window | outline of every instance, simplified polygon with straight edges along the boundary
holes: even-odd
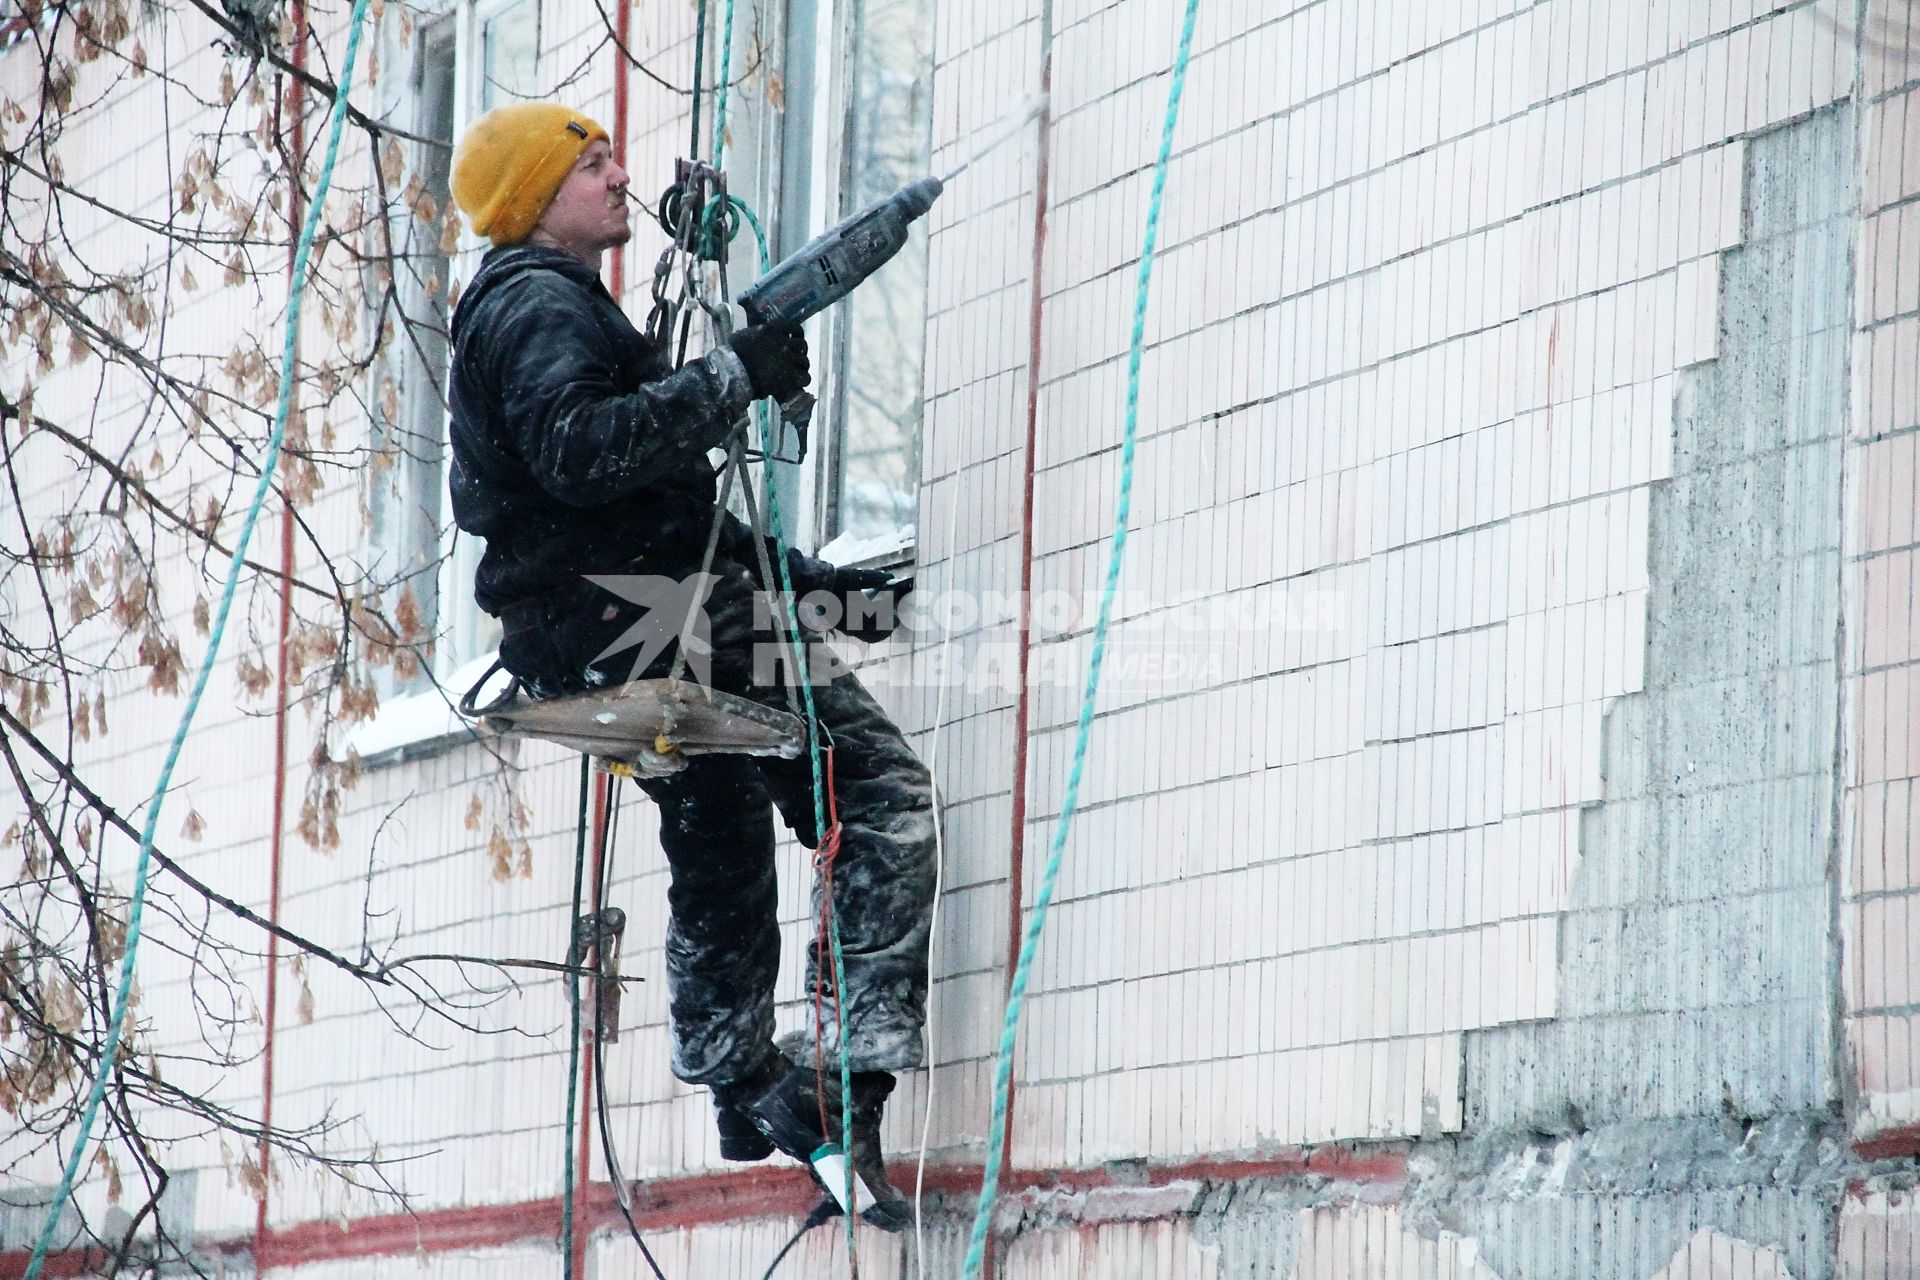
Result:
[[[371,522],[370,568],[378,581],[393,583],[385,601],[389,617],[417,620],[421,633],[435,637],[434,655],[446,646],[440,600],[462,598],[456,585],[443,582],[450,517],[446,504],[447,427],[444,394],[449,349],[447,300],[457,226],[449,192],[450,151],[414,143],[405,150],[410,185],[404,193],[414,215],[393,218],[396,299],[403,319],[387,351],[383,376],[392,380],[396,394],[377,397],[376,451],[369,503]],[[451,145],[455,124],[455,24],[445,20],[420,32],[413,66],[411,132]],[[429,672],[404,662],[391,671],[387,695],[430,687]]]
[[[904,528],[909,539],[916,517],[919,472],[927,264],[927,222],[918,221],[901,253],[848,298],[840,333],[835,398],[840,419],[829,496],[833,534],[866,542]],[[852,69],[848,98],[842,215],[863,208],[927,174],[929,168],[932,75],[929,0],[859,0],[854,7]]]
[[[932,0],[791,0],[784,62],[787,109],[782,161],[780,253],[790,252],[818,231],[931,171]],[[822,398],[808,483],[818,538],[837,560],[887,564],[912,558],[919,478],[928,224],[921,220],[900,253],[815,326],[816,365]]]
[[[408,320],[388,349],[383,376],[391,379],[395,394],[376,397],[376,460],[369,492],[369,568],[377,579],[396,583],[384,601],[392,618],[405,612],[432,641],[430,669],[402,666],[383,673],[383,709],[374,720],[355,728],[354,744],[364,757],[378,757],[459,734],[442,688],[458,696],[499,644],[499,622],[472,603],[472,582],[484,545],[454,527],[447,498],[448,416],[445,394],[450,348],[449,320],[458,281],[471,278],[487,245],[466,231],[449,193],[452,144],[474,117],[499,104],[538,97],[539,0],[509,0],[505,3],[466,3],[421,26],[413,43],[407,107],[396,116],[408,131],[443,145],[407,144],[404,199],[416,216],[394,219],[397,299]]]
[[[479,115],[496,106],[541,96],[538,75],[540,0],[513,0],[505,5],[482,6],[471,14],[467,48],[477,48],[478,78],[459,77],[455,95],[459,104],[454,137]],[[500,622],[472,603],[472,584],[484,546],[479,539],[459,533],[448,520],[445,525],[446,551],[443,557],[442,598],[459,602],[439,628],[449,649],[449,670],[489,654],[499,645]],[[455,275],[460,280],[470,279],[487,247],[485,242],[462,231]],[[440,491],[446,491],[444,474],[436,479]],[[456,68],[472,64],[456,61]]]
[[[515,0],[480,21],[481,75],[477,93],[477,114],[506,103],[539,96],[536,78],[539,34],[539,5],[537,0]]]
[[[930,171],[932,0],[789,0],[783,74],[786,108],[780,118],[741,111],[732,123],[729,162],[735,191],[754,190],[775,218],[776,256],[796,248],[817,231]],[[435,639],[432,676],[446,687],[499,643],[498,623],[471,603],[471,583],[483,546],[454,528],[446,502],[447,428],[445,400],[450,282],[471,278],[486,245],[463,231],[447,190],[450,152],[415,144],[406,159],[420,183],[415,203],[430,203],[444,219],[411,222],[400,289],[411,323],[388,355],[398,394],[376,427],[384,458],[371,487],[372,565],[381,578],[404,577],[422,628]],[[812,546],[834,541],[837,559],[875,563],[896,562],[911,557],[919,476],[927,230],[923,220],[897,258],[813,326],[819,389],[823,401],[807,465],[776,468],[784,509],[811,511],[811,528],[790,530]],[[541,98],[550,87],[540,80],[540,0],[462,0],[423,27],[412,49],[411,109],[398,116],[412,132],[450,144],[478,114],[508,102]],[[391,677],[385,693],[439,699],[428,673]],[[750,65],[757,36],[743,23],[735,66]],[[663,176],[636,176],[644,188]]]
[[[382,580],[400,580],[387,605],[398,611],[402,590],[409,598],[405,608],[435,640],[436,669],[442,674],[490,651],[499,641],[498,623],[471,603],[471,584],[482,546],[453,527],[446,498],[447,412],[445,393],[448,360],[451,281],[470,277],[486,246],[464,234],[449,191],[452,144],[472,118],[496,105],[537,96],[538,0],[513,0],[448,15],[421,30],[414,48],[409,131],[442,142],[441,148],[411,143],[406,156],[411,185],[406,195],[417,216],[395,223],[403,264],[397,272],[398,299],[408,321],[389,353],[386,373],[394,378],[398,394],[376,426],[381,447],[371,499],[371,565]],[[401,672],[392,677],[388,693],[412,692],[432,687],[427,672]]]

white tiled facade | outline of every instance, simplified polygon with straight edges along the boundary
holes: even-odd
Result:
[[[996,1274],[1026,1278],[1627,1276],[1891,1280],[1920,1274],[1909,1177],[1920,1110],[1919,630],[1911,618],[1920,523],[1920,17],[1895,1],[1199,0],[1147,311],[1131,515],[1107,675],[1017,1051],[1009,1165],[1044,1182],[1141,1190],[1112,1211],[1033,1198],[999,1218]],[[1047,82],[1041,124],[969,168],[931,211],[917,591],[955,611],[864,660],[939,780],[946,850],[931,1028],[931,1170],[972,1170],[982,1158],[1015,911],[1031,910],[1063,802],[1119,474],[1130,317],[1181,6],[1172,0],[945,0],[934,5],[933,169],[960,162]],[[428,1020],[406,1039],[351,976],[283,959],[273,1040],[277,1124],[344,1120],[335,1149],[378,1147],[417,1213],[542,1203],[560,1195],[568,1010],[556,980],[522,981],[466,1029]],[[376,950],[554,957],[565,953],[579,772],[575,757],[532,743],[503,751],[530,826],[505,875],[492,874],[487,838],[509,805],[494,757],[470,745],[365,770],[327,852],[287,839],[282,922],[357,956],[371,855]],[[1854,1147],[1825,1208],[1745,1182],[1618,1202],[1605,1232],[1439,1210],[1420,1190],[1425,1150],[1513,1141],[1570,1181],[1488,1159],[1486,1181],[1580,1204],[1589,1129],[1654,1120],[1767,1123],[1834,1113]],[[637,975],[606,1070],[627,1175],[725,1182],[704,1096],[668,1075],[662,948],[666,880],[649,805],[624,804],[612,901],[629,912],[622,968]],[[236,711],[235,659],[272,652],[230,637],[160,830],[201,877],[256,907],[266,903],[272,721]],[[1725,606],[1784,619],[1751,663],[1773,699],[1744,721],[1743,684],[1689,697],[1688,644],[1715,631],[1692,539],[1813,588]],[[1704,827],[1622,838],[1655,792],[1709,805],[1723,775],[1729,807],[1824,815],[1774,824],[1815,870],[1748,878]],[[557,1271],[552,1236],[486,1246],[285,1254],[275,1275],[488,1277]],[[668,1276],[757,1276],[793,1227],[789,1216],[717,1210],[648,1227]],[[90,778],[131,807],[157,773],[179,700],[111,689],[111,734],[81,749]],[[608,121],[615,63],[592,4],[544,0],[542,73],[589,65],[571,100]],[[257,1211],[238,1147],[183,1141],[174,1162],[197,1169],[195,1230],[246,1251]],[[1761,493],[1740,525],[1701,517],[1716,448],[1748,461],[1804,447],[1807,498]],[[632,76],[627,166],[650,194],[686,145],[685,101]],[[276,1164],[268,1233],[395,1212],[394,1203]],[[154,148],[122,153],[108,119],[73,129],[68,177],[167,191]],[[631,47],[675,84],[692,76],[692,7],[633,6]],[[809,861],[783,845],[783,1019],[798,1025]],[[141,958],[142,1013],[161,1040],[193,1023],[192,996],[157,946]],[[926,1270],[957,1273],[971,1196],[947,1182],[928,1219]],[[175,322],[276,333],[276,305],[208,288]],[[349,555],[362,531],[354,481],[333,476],[307,515],[326,545]],[[909,1186],[930,1080],[913,1074],[896,1095],[887,1136]],[[1784,362],[1785,408],[1716,399],[1748,360]],[[604,1211],[585,1249],[589,1275],[649,1274]],[[790,1274],[844,1274],[844,1238],[822,1230],[789,1259]],[[862,1275],[913,1275],[913,1248],[861,1231]],[[658,234],[644,226],[625,262],[625,304],[641,315]],[[184,1084],[257,1109],[258,1063]],[[50,377],[37,405],[50,418],[93,394],[80,370]],[[236,973],[242,1040],[261,1044],[259,965]],[[179,72],[219,60],[185,21],[163,38]],[[1033,583],[1032,680],[1018,687],[1022,569]],[[311,734],[296,711],[286,786],[297,815]],[[184,618],[192,593],[184,562],[162,592]],[[48,474],[30,519],[72,500]],[[100,399],[108,431],[138,408],[113,392]],[[174,836],[189,805],[207,821],[200,844]],[[248,926],[214,915],[220,935],[254,947]],[[1216,1188],[1167,1211],[1183,1178]],[[255,558],[277,556],[277,521],[262,525]],[[1786,417],[1787,446],[1764,444],[1761,422]],[[1569,1085],[1549,1062],[1623,1089]],[[1314,1151],[1357,1159],[1323,1176]],[[314,19],[337,51],[341,14]],[[1765,274],[1773,245],[1800,265]],[[48,1160],[12,1176],[52,1182]]]

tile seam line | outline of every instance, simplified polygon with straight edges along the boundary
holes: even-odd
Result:
[[[1920,665],[1920,651],[1903,658],[1871,664],[1857,664],[1844,667],[1842,673],[1847,679],[1854,680],[1912,670]],[[1904,781],[1911,775],[1901,775],[1847,783],[1846,789],[1856,789],[1861,786]],[[1912,548],[1905,548],[1876,558],[1889,558],[1892,554],[1912,558]],[[1851,569],[1858,563],[1849,561],[1845,567]]]
[[[1464,329],[1287,387],[1228,406],[1142,436],[1143,442],[1191,425],[1276,402],[1380,370],[1404,359],[1431,354],[1470,339],[1487,339],[1508,328],[1562,308],[1593,301],[1628,288],[1652,284],[1687,267],[1722,258],[1745,247],[1745,241],[1683,259],[1650,274],[1516,310],[1476,327]],[[1280,299],[1258,303],[1189,329],[1147,342],[1145,350],[1150,352],[1338,286],[1393,264],[1382,264]],[[1719,360],[1717,354],[1687,363],[1671,365],[1665,372],[1575,394],[1557,401],[1516,406],[1516,414],[1532,412],[1650,383]],[[1041,390],[1057,389],[1074,377],[1103,371],[1124,361],[1125,352],[1109,354],[1075,368],[1054,373],[1042,381]],[[1048,463],[1042,470],[1053,470],[1118,449],[1118,444],[1100,444],[1093,452]],[[1509,417],[1459,430],[1458,436],[1513,420]],[[1416,449],[1455,438],[1452,434],[1413,445]],[[1492,227],[1472,231],[1465,236],[1486,234]],[[1377,461],[1397,454],[1388,454],[1364,461]],[[1898,434],[1899,428],[1882,434]]]
[[[1913,898],[1920,894],[1920,885],[1904,888],[1861,890],[1850,891],[1843,895],[1843,903],[1848,906],[1879,902],[1887,902]],[[1920,1000],[1910,1003],[1882,1006],[1861,1006],[1848,1008],[1848,1016],[1869,1010],[1884,1012],[1889,1010],[1920,1012]]]
[[[946,298],[940,307],[930,310],[928,314],[929,321],[955,317],[961,311],[1003,294],[1012,295],[1024,292],[1031,293],[1031,282],[1023,278],[1015,278],[983,287],[978,292]],[[975,381],[1004,376],[1019,372],[1025,368],[1025,362],[1021,361],[981,375]],[[1033,192],[1022,191],[994,208],[1024,205],[1032,199]],[[966,223],[957,223],[954,228],[963,227]],[[951,228],[946,232],[939,233],[945,236],[951,233]]]
[[[1650,910],[1671,910],[1709,905],[1714,899],[1688,899],[1670,903],[1617,905],[1584,909],[1577,912],[1548,908],[1528,913],[1492,915],[1480,920],[1407,930],[1370,937],[1349,937],[1286,950],[1214,960],[1146,973],[1117,973],[1105,981],[1124,982],[1181,973],[1202,973],[1350,948],[1437,938],[1501,925],[1567,918],[1613,915],[1638,907]],[[1274,872],[1298,866],[1309,876],[1313,869],[1302,864],[1381,847],[1365,845],[1342,849],[1317,851],[1184,876],[1160,879],[1122,888],[1102,888],[1059,900],[1061,905],[1090,906],[1105,903],[1125,904],[1165,890],[1220,881],[1236,875]],[[1734,901],[1745,901],[1797,891],[1794,886],[1742,895]],[[1059,991],[1091,989],[1102,984],[1099,980],[1053,989]],[[1803,893],[1810,885],[1796,887]]]
[[[1247,866],[1258,866],[1325,854],[1346,852],[1356,848],[1380,847],[1440,836],[1464,834],[1488,830],[1513,819],[1561,814],[1590,807],[1594,801],[1570,800],[1564,803],[1509,811],[1488,822],[1449,827],[1438,827],[1371,837],[1351,845],[1309,850],[1289,857],[1266,859]],[[1265,765],[1199,781],[1176,784],[1141,794],[1124,795],[1080,805],[1079,813],[1100,808],[1111,808],[1147,797],[1171,796],[1220,783],[1252,779],[1276,770],[1345,759],[1357,754],[1357,749],[1286,765]],[[1680,794],[1684,798],[1738,790],[1769,778],[1689,790]],[[1827,777],[1822,770],[1779,775],[1783,779]],[[1029,821],[1045,822],[1051,814],[1035,814]],[[1644,793],[1621,799],[1636,800],[1644,798]]]
[[[1851,333],[1856,336],[1872,336],[1882,330],[1904,324],[1911,324],[1916,318],[1920,318],[1920,307],[1893,314],[1875,317],[1851,325]],[[1920,203],[1920,193],[1917,194],[1900,207],[1910,207],[1916,203]],[[1876,213],[1867,215],[1865,220],[1869,220],[1880,215]]]
[[[1362,662],[1375,653],[1384,653],[1432,640],[1473,635],[1556,612],[1624,599],[1643,590],[1635,588],[1529,611],[1452,630],[1374,645],[1361,652],[1294,667],[1248,674],[1198,688],[1173,690],[1136,701],[1111,704],[1096,714],[1096,720],[1106,720],[1216,694],[1245,689],[1282,676],[1310,674],[1322,668]],[[1642,688],[1540,706],[1523,706],[1503,712],[1496,718],[1463,725],[1448,725],[1403,738],[1365,737],[1348,750],[1261,766],[1269,769],[1342,758],[1367,747],[1401,745],[1501,726],[1521,717],[1580,708],[1653,688],[1699,688],[1758,674],[1824,667],[1825,659],[1811,660],[1682,685],[1643,684]],[[1038,735],[1055,735],[1074,727],[1074,718],[1043,722],[1034,728]],[[1063,646],[1086,634],[1083,630],[1071,636],[1050,637],[1042,643],[1051,647]],[[1216,781],[1261,771],[1251,769],[1210,779]],[[1083,803],[1083,810],[1111,801]]]
[[[1813,3],[1783,6],[1745,22],[1710,33],[1659,56],[1532,101],[1518,111],[1473,125],[1461,132],[1395,156],[1374,167],[1305,192],[1262,213],[1279,211],[1337,190],[1444,147],[1451,146],[1483,132],[1519,121],[1539,110],[1565,102],[1622,79],[1660,67],[1701,48],[1802,9],[1812,9]],[[1343,84],[1212,137],[1172,156],[1177,162],[1218,141],[1285,118],[1295,112],[1374,78],[1372,74]],[[1060,200],[1058,207],[1065,211],[1081,200],[1135,178],[1144,170],[1134,168]],[[1628,174],[1553,198],[1548,205],[1605,189],[1638,175]],[[1679,154],[1675,160],[1767,131],[1763,129],[1732,135]],[[1476,36],[1517,16],[1510,13],[1454,38]],[[1792,122],[1822,108],[1815,107],[1784,118],[1768,129]],[[1168,250],[1179,248],[1191,241],[1169,243]],[[1920,79],[1910,87],[1920,89]]]
[[[1108,0],[1095,8],[1089,9],[1080,17],[1059,28],[1057,35],[1073,31],[1093,21],[1128,7],[1128,0]],[[1249,29],[1254,30],[1283,21],[1321,5],[1325,0],[1303,0],[1285,13],[1276,14]],[[1234,36],[1203,47],[1199,45],[1200,31],[1196,29],[1195,40],[1196,54],[1219,48],[1231,42]],[[1530,4],[1533,0],[1522,0]]]
[[[1500,927],[1632,915],[1654,916],[1692,908],[1762,903],[1770,900],[1804,896],[1821,885],[1815,883],[1764,890],[1722,899],[1704,899],[1673,903],[1632,903],[1573,911],[1550,909],[1531,914],[1500,916],[1478,922],[1369,938],[1354,938],[1267,955],[1198,962],[1172,969],[1115,976],[1111,979],[1051,987],[1035,997],[1094,993],[1109,985],[1138,984],[1167,979],[1225,974],[1264,964],[1382,948],[1405,942],[1432,942]],[[1818,1001],[1820,993],[1808,991],[1764,1000],[1600,1010],[1514,1020],[1531,1022],[1596,1021],[1638,1017],[1769,1009]],[[1341,1044],[1386,1042],[1478,1029],[1479,1026],[1381,1034],[1255,1052],[1287,1052]],[[1166,1066],[1244,1056],[1249,1054],[1221,1054],[1212,1059],[1177,1059],[1153,1065]],[[1364,1004],[1364,999],[1347,1000],[1343,1008]]]
[[[1840,98],[1757,127],[1743,130],[1664,157],[1656,163],[1526,204],[1514,213],[1472,225],[1437,239],[1425,240],[1408,249],[1359,266],[1343,274],[1322,279],[1172,337],[1182,337],[1223,321],[1246,316],[1260,309],[1308,297],[1316,292],[1352,281],[1391,266],[1404,264],[1423,254],[1510,227],[1539,212],[1611,191],[1719,150],[1747,142],[1802,121],[1849,98]],[[1552,102],[1534,103],[1523,109],[1340,180],[1269,207],[1255,210],[1205,229],[1183,240],[1169,242],[1164,252],[1171,254],[1263,218],[1285,213],[1445,147],[1452,146],[1486,131],[1518,123]],[[1126,273],[1138,260],[1130,259],[1103,268],[1090,276],[1054,287],[1048,294],[1049,301]],[[1114,181],[1062,202],[1057,207],[1063,211],[1071,209],[1075,201],[1139,176],[1144,171],[1135,170]],[[1608,291],[1615,285],[1546,302],[1522,311],[1522,315]],[[1920,200],[1917,193],[1872,210],[1861,210],[1861,216],[1867,217]],[[1733,245],[1678,260],[1678,265],[1754,243],[1744,236]],[[1623,283],[1648,279],[1673,269],[1669,267]],[[1049,384],[1080,369],[1048,377]],[[1781,239],[1788,232],[1767,239]],[[1150,347],[1169,340],[1164,337]]]
[[[1920,88],[1920,77],[1916,77],[1893,87],[1882,90],[1870,97],[1862,97],[1860,101],[1863,108],[1878,106],[1894,98],[1905,96]],[[1920,60],[1920,47],[1909,48],[1905,60],[1910,61]]]
[[[1167,615],[1220,597],[1269,590],[1275,587],[1312,585],[1310,580],[1337,570],[1373,567],[1387,557],[1418,550],[1442,547],[1454,540],[1508,530],[1521,520],[1549,516],[1601,501],[1627,499],[1678,477],[1669,474],[1516,510],[1505,516],[1401,542],[1390,543],[1346,559],[1330,560],[1269,578],[1230,585],[1205,596],[1156,604],[1153,608],[1116,619],[1116,625]],[[1606,590],[1485,621],[1379,641],[1377,647],[1369,637],[1369,648],[1391,649],[1429,639],[1466,634],[1557,609],[1577,606],[1649,590],[1645,585]],[[1370,463],[1350,467],[1255,492],[1218,507],[1197,508],[1132,526],[1131,534],[1162,533],[1189,515],[1218,511],[1309,483],[1358,471]],[[1097,550],[1101,542],[1093,539],[1060,545],[1038,552],[1038,559],[1056,561]],[[1090,627],[1076,627],[1047,634],[1037,642],[1043,645],[1071,644],[1090,635]],[[1920,547],[1918,543],[1869,554],[1871,559],[1906,553]],[[1793,556],[1783,564],[1812,558],[1832,549],[1818,549]],[[1477,431],[1508,425],[1514,420],[1508,419]]]
[[[1378,65],[1360,69],[1358,74],[1242,126],[1247,128],[1278,119],[1378,79],[1421,58],[1440,51],[1506,23],[1524,20],[1536,10],[1531,3],[1518,5],[1502,15],[1458,31]],[[1275,16],[1195,52],[1195,75],[1199,75],[1198,61],[1228,49],[1240,41],[1292,21],[1314,9],[1338,9],[1333,0],[1313,0],[1291,11]],[[1164,68],[1134,77],[1061,112],[1062,122],[1122,95],[1165,80],[1171,72]],[[1093,20],[1098,14],[1091,14],[1057,33],[1057,38]],[[1622,73],[1612,73],[1593,83],[1601,83]],[[1176,159],[1194,149],[1174,152]],[[1566,91],[1578,92],[1588,86],[1582,85]],[[1639,66],[1658,65],[1652,61]]]
[[[1229,412],[1306,390],[1321,384],[1362,373],[1460,341],[1496,332],[1501,328],[1637,286],[1650,284],[1690,266],[1725,257],[1755,243],[1743,238],[1729,245],[1707,249],[1642,274],[1608,284],[1520,306],[1489,323],[1451,333],[1422,344],[1378,356],[1368,362],[1286,390],[1227,407]],[[1517,229],[1527,216],[1551,203],[1535,206],[1507,218],[1422,245],[1406,253],[1306,287],[1243,307],[1177,332],[1164,333],[1146,343],[1144,351],[1152,352],[1207,332],[1290,304],[1301,305],[1319,294],[1364,283],[1366,278],[1395,267],[1415,268],[1414,259],[1448,248],[1464,247],[1471,239]],[[1125,360],[1125,351],[1104,354],[1086,364],[1048,374],[1041,382],[1042,389],[1056,388],[1067,380]],[[1119,274],[1124,265],[1050,295],[1056,299]],[[1657,170],[1646,170],[1628,180],[1638,180]],[[1842,326],[1833,326],[1818,333],[1839,332]],[[1725,147],[1745,136],[1715,146]],[[1695,364],[1718,360],[1717,355]]]
[[[1312,1043],[1195,1058],[1119,1065],[1068,1076],[1034,1077],[1029,1085],[1067,1086],[1108,1077],[1177,1070],[1359,1047],[1387,1047],[1520,1026],[1574,1022],[1590,1024],[1603,1022],[1616,1023],[1699,1014],[1750,1014],[1769,1011],[1780,1012],[1793,1006],[1816,1004],[1820,997],[1811,995],[1756,1004],[1722,1004],[1699,1007],[1655,1008],[1568,1016],[1560,1015],[1524,1017],[1425,1030],[1317,1041]],[[1638,1116],[1633,1121],[1707,1118],[1700,1116]],[[1360,1001],[1349,1001],[1343,1008],[1361,1008]],[[1373,1137],[1368,1141],[1391,1142],[1393,1137]],[[1404,1140],[1415,1135],[1400,1135]]]

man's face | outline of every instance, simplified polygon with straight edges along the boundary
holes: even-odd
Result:
[[[627,196],[628,174],[614,161],[607,141],[595,139],[581,155],[538,222],[535,237],[596,265],[603,250],[626,243],[631,235]]]

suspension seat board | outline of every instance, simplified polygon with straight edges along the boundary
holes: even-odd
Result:
[[[501,735],[541,738],[596,757],[632,762],[658,754],[662,746],[687,755],[727,753],[795,759],[805,747],[805,726],[798,716],[692,682],[652,678],[556,699],[534,700],[519,696],[479,717],[486,728]]]

